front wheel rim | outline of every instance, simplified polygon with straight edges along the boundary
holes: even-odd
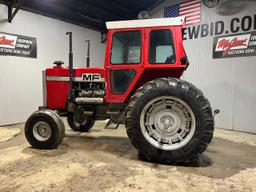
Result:
[[[191,108],[182,100],[176,97],[170,96],[162,96],[152,99],[143,109],[140,118],[140,127],[143,134],[145,138],[150,144],[159,149],[166,150],[175,150],[181,148],[187,144],[192,138],[194,134],[195,130],[195,117],[193,112]]]
[[[39,141],[46,141],[51,137],[52,133],[52,131],[49,124],[45,122],[41,121],[39,122],[37,122],[33,127],[33,136]]]

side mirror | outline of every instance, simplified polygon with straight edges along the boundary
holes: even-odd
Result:
[[[185,56],[180,59],[181,64],[185,65],[189,64],[187,56]]]

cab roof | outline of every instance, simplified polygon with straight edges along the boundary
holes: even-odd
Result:
[[[154,27],[173,26],[182,26],[185,20],[185,17],[177,17],[173,18],[164,18],[148,19],[136,20],[118,21],[106,22],[106,25],[107,29],[116,29],[135,28],[139,28]]]

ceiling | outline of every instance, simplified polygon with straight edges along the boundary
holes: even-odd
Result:
[[[93,29],[100,31],[105,31],[105,21],[122,20],[134,19],[141,11],[145,10],[149,11],[164,1],[165,0],[100,0],[0,0],[0,4],[1,3],[14,7],[18,8],[35,13],[50,17],[81,26]]]

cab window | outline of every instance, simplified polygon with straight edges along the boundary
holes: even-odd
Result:
[[[169,30],[154,30],[150,32],[149,55],[149,63],[152,64],[171,64],[175,63],[175,55],[173,37],[172,32]]]
[[[111,64],[139,64],[141,61],[141,46],[142,36],[140,31],[127,31],[125,32],[117,32],[113,34],[112,42],[111,57]]]

